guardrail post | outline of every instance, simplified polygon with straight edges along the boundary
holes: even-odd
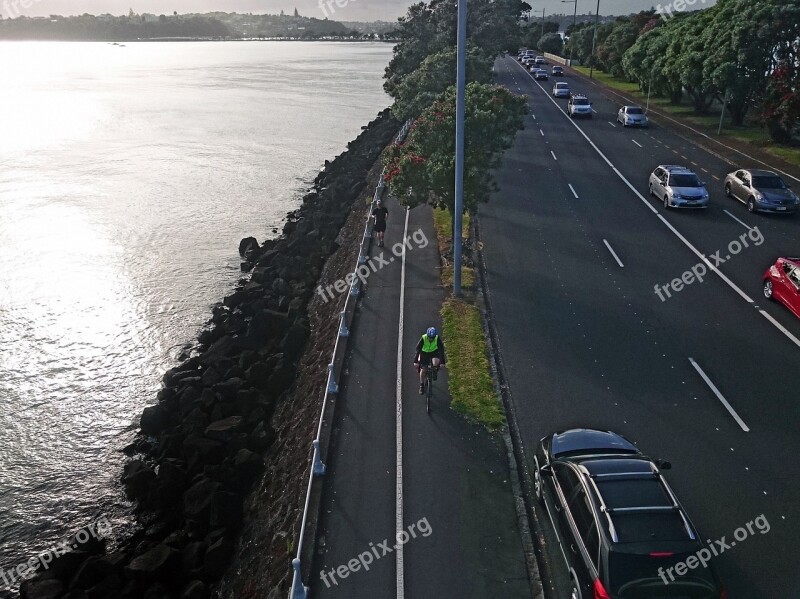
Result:
[[[350,332],[347,326],[346,319],[346,311],[342,311],[340,315],[341,321],[340,319],[339,337],[349,337]]]
[[[322,461],[320,455],[320,450],[319,441],[315,439],[312,443],[314,449],[313,456],[314,454],[313,473],[316,476],[323,476],[326,472],[326,466]]]
[[[333,394],[337,394],[339,389],[337,384],[334,379],[334,364],[330,363],[328,367],[329,375],[329,381],[328,392]]]
[[[358,260],[358,265],[362,265],[366,264],[367,260],[367,258],[365,250],[363,244],[362,244],[359,255]]]
[[[354,280],[351,286],[350,291],[350,295],[353,296],[358,296],[359,292],[358,284],[357,280]]]
[[[302,582],[301,571],[301,563],[299,558],[296,558],[291,562],[294,569],[293,581],[289,599],[307,599],[309,591],[308,587],[305,587]]]

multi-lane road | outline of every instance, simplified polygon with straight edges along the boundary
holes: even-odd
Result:
[[[670,460],[674,468],[665,474],[697,526],[708,540],[726,538],[730,547],[714,561],[731,599],[800,597],[797,544],[800,497],[796,461],[800,453],[800,385],[800,322],[781,306],[763,299],[761,274],[779,255],[800,255],[800,218],[754,215],[723,194],[724,175],[738,167],[759,166],[745,159],[735,165],[654,124],[649,130],[627,130],[615,121],[619,106],[573,75],[565,77],[574,91],[588,95],[596,112],[591,120],[572,121],[566,114],[566,100],[551,98],[552,81],[537,82],[511,57],[496,62],[497,82],[528,97],[531,113],[496,175],[501,188],[479,212],[489,286],[501,351],[529,466],[537,440],[551,432],[577,426],[597,427],[623,433],[649,455]],[[693,169],[708,185],[711,206],[705,211],[672,211],[648,195],[648,176],[658,164],[679,164]],[[707,274],[667,296],[662,288],[700,263]],[[763,514],[771,527],[732,544],[735,530]],[[564,559],[552,545],[546,553],[556,573]]]

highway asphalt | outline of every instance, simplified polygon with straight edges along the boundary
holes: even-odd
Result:
[[[704,538],[731,540],[735,530],[763,514],[771,525],[769,531],[748,536],[713,561],[732,599],[798,597],[798,509],[800,494],[793,457],[800,455],[798,369],[800,362],[800,322],[780,305],[765,300],[761,292],[762,273],[780,255],[800,255],[800,217],[750,215],[741,203],[725,198],[722,184],[725,174],[750,163],[733,164],[654,124],[648,130],[629,130],[615,122],[618,106],[573,75],[564,78],[574,90],[588,95],[596,112],[591,120],[572,121],[566,114],[566,99],[551,98],[552,81],[536,82],[513,58],[506,57],[494,65],[498,83],[528,97],[531,113],[496,175],[500,189],[479,212],[486,266],[500,346],[529,465],[538,439],[554,431],[583,426],[613,430],[627,436],[647,454],[672,461],[673,469],[665,474]],[[712,203],[706,211],[666,211],[659,200],[648,197],[648,176],[658,164],[681,164],[693,169],[708,183]],[[655,291],[700,264],[712,271],[702,256],[718,269],[661,300]],[[547,558],[556,573],[564,560],[553,543],[547,543]]]
[[[386,247],[380,249],[373,240],[370,256],[377,269],[370,276],[358,306],[342,385],[335,409],[333,436],[324,486],[315,560],[310,583],[312,597],[320,599],[430,598],[485,599],[491,597],[530,599],[531,593],[503,439],[465,421],[448,407],[447,371],[443,369],[435,386],[431,415],[427,414],[412,364],[416,342],[429,325],[440,328],[439,308],[445,294],[439,282],[439,257],[430,208],[417,208],[408,213],[390,198]],[[407,247],[404,277],[400,248],[394,245],[405,237],[411,237]],[[406,532],[401,561],[395,548],[398,530]],[[403,428],[398,443],[398,415]]]

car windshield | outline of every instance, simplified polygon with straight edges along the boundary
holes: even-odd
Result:
[[[589,105],[589,101],[587,99],[583,98],[578,98],[580,99],[574,99],[573,102],[574,105]]]
[[[641,108],[635,107],[629,107],[627,110],[627,114],[632,115],[639,115],[643,114],[643,112]]]
[[[557,83],[556,86],[559,89],[568,89],[568,84],[564,83]]]
[[[786,189],[786,185],[779,176],[757,176],[753,177],[753,187],[760,189]]]
[[[673,174],[670,178],[670,185],[673,187],[682,187],[686,188],[693,187],[703,187],[696,175],[692,174]]]

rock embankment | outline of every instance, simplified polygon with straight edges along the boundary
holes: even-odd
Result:
[[[260,243],[251,236],[240,243],[243,277],[235,291],[215,307],[207,327],[198,335],[197,352],[166,373],[156,402],[142,411],[139,436],[127,450],[132,457],[122,476],[123,488],[137,503],[142,529],[113,552],[107,552],[103,543],[82,547],[57,559],[49,569],[21,586],[22,599],[204,599],[214,596],[215,586],[230,564],[244,516],[244,502],[254,482],[264,476],[265,461],[279,458],[270,450],[278,435],[291,435],[293,431],[273,428],[273,414],[291,399],[299,364],[303,363],[313,323],[307,308],[327,259],[338,249],[336,238],[352,210],[353,203],[367,184],[366,175],[400,126],[387,111],[382,112],[340,156],[325,165],[300,208],[289,214],[280,237]]]

